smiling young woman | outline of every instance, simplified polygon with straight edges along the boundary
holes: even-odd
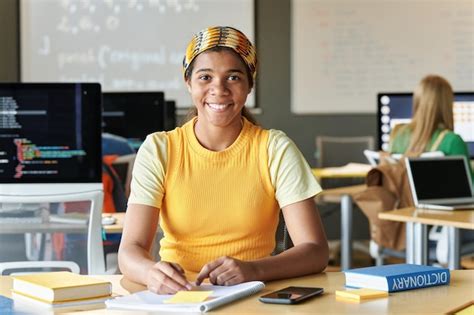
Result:
[[[321,190],[304,158],[293,142],[282,131],[262,129],[245,109],[245,102],[254,84],[257,62],[255,49],[244,34],[232,27],[210,27],[196,34],[189,44],[183,61],[184,79],[195,108],[193,117],[181,127],[169,132],[159,132],[149,135],[139,151],[135,162],[130,196],[119,253],[120,268],[124,275],[132,280],[147,285],[150,290],[160,293],[173,293],[191,288],[191,279],[198,285],[207,277],[213,284],[230,285],[252,280],[270,280],[293,277],[323,271],[327,264],[328,248],[325,233],[313,199]],[[272,257],[280,209],[295,247]],[[149,253],[158,223],[164,232],[160,248],[161,261],[155,262]]]
[[[208,149],[217,151],[225,148],[232,144],[239,134],[242,128],[242,120],[241,113],[244,106],[248,95],[251,91],[250,83],[247,76],[247,70],[240,57],[229,48],[224,48],[219,50],[204,52],[197,56],[193,62],[193,69],[186,81],[187,86],[191,95],[192,101],[197,111],[197,120],[195,126],[195,132],[196,136],[202,145]],[[219,147],[212,147],[212,143],[222,142]],[[223,138],[223,142],[213,138],[217,136]]]

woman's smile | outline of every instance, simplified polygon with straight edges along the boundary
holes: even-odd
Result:
[[[234,104],[231,103],[229,104],[209,103],[206,103],[206,104],[209,108],[215,112],[223,112]]]

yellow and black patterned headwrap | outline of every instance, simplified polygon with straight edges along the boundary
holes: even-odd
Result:
[[[187,47],[185,56],[183,62],[183,71],[186,80],[186,72],[193,60],[201,53],[207,50],[217,47],[227,47],[233,49],[242,59],[248,68],[253,79],[255,81],[257,61],[256,50],[247,37],[240,31],[234,28],[226,26],[208,27],[207,28],[194,35]]]

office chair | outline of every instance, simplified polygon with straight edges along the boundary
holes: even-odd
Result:
[[[122,212],[126,211],[128,198],[130,194],[130,187],[132,176],[132,172],[136,154],[134,153],[118,156],[111,164],[108,171],[113,181],[114,188],[112,194],[113,199],[117,212]],[[107,274],[114,274],[119,271],[118,264],[118,250],[121,238],[121,234],[109,234],[103,242],[104,248],[104,252],[106,263]]]
[[[448,226],[433,226],[430,230],[428,236],[428,240],[436,242],[435,252],[434,254],[438,263],[445,265],[447,265],[449,256],[448,241]],[[462,256],[474,253],[474,231],[468,230],[460,230],[460,256]]]
[[[434,246],[430,246],[428,252],[428,262],[432,264],[445,266],[448,265],[449,252],[448,245],[448,228],[445,226],[432,226],[429,231],[428,235],[428,239],[430,242],[434,242]],[[375,259],[375,264],[379,266],[383,265],[386,258],[393,257],[401,259],[405,259],[406,255],[405,251],[400,251],[380,246],[372,240],[370,240],[370,254],[373,259]],[[474,253],[474,242],[468,236],[466,240],[464,236],[460,238],[460,257]],[[464,235],[464,231],[461,231],[461,235]]]
[[[373,150],[375,145],[373,136],[354,136],[341,137],[320,135],[315,137],[315,147],[316,145],[315,157],[317,162],[316,166],[320,168],[344,166],[351,162],[368,164],[362,151],[368,149]],[[320,209],[322,219],[326,222],[335,222],[331,224],[337,224],[338,216],[340,212],[341,196],[333,196],[329,195],[318,198],[318,208]],[[330,178],[322,179],[320,183],[324,189],[363,184],[364,178],[348,178]],[[335,233],[339,230],[335,229],[332,231],[328,231],[328,239],[340,239],[340,233]],[[355,237],[364,238],[368,237],[365,233],[359,234]],[[366,252],[365,246],[361,246]],[[358,244],[354,244],[356,247]]]
[[[276,245],[272,255],[276,255],[294,246],[288,232],[282,212],[283,211],[280,211],[279,218],[279,222],[275,236],[276,241]]]
[[[37,273],[38,272],[46,271],[43,269],[48,269],[47,272],[51,269],[66,269],[74,273],[79,274],[80,272],[80,268],[78,264],[72,261],[16,261],[12,262],[6,262],[0,263],[0,275],[8,274],[12,275],[15,274],[28,273],[32,273],[32,271],[28,271],[31,269],[38,269]],[[7,273],[11,270],[28,270],[27,272],[17,272]]]
[[[112,166],[115,170],[118,175],[124,189],[125,194],[125,198],[129,199],[128,198],[130,194],[130,186],[132,177],[132,173],[134,162],[137,154],[129,154],[123,155],[118,157],[112,164]]]

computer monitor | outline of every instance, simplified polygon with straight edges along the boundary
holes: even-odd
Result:
[[[22,195],[27,194],[49,194],[75,192],[82,190],[101,188],[101,138],[100,134],[101,114],[101,86],[95,83],[0,83],[0,194]]]
[[[127,138],[133,146],[138,146],[145,139],[148,134],[158,131],[169,130],[173,129],[175,125],[175,111],[174,104],[167,105],[165,101],[163,92],[108,92],[103,94],[103,131]]]
[[[410,122],[412,115],[412,93],[379,93],[377,96],[378,109],[377,107],[378,131],[378,141],[379,149],[388,151],[390,132],[397,124]],[[467,144],[471,157],[474,157],[474,92],[454,92],[453,114],[454,118],[454,132],[460,135]]]
[[[173,130],[176,126],[176,101],[174,100],[166,100],[165,102],[164,115],[165,119],[164,124],[164,130],[169,131],[169,130]]]

